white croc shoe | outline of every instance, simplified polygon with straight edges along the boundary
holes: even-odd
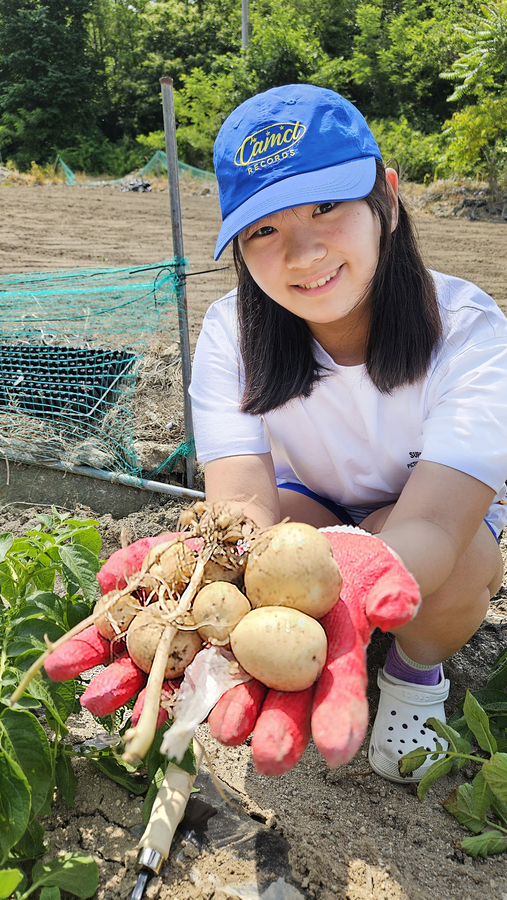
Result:
[[[429,750],[433,748],[437,740],[445,750],[448,745],[446,741],[439,739],[431,729],[425,728],[425,722],[431,716],[445,722],[444,701],[448,698],[450,682],[442,676],[440,683],[434,686],[429,686],[413,684],[384,673],[384,669],[379,669],[377,681],[380,689],[380,697],[378,709],[371,735],[368,756],[371,767],[378,774],[388,780],[399,783],[416,783],[420,781],[427,770],[434,761],[428,757],[423,765],[406,777],[402,778],[398,769],[398,762],[401,757],[416,747],[422,746]]]

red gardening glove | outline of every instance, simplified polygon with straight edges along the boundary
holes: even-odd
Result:
[[[225,693],[209,716],[210,733],[221,742],[230,746],[242,743],[253,729],[252,753],[257,772],[273,776],[290,770],[300,759],[311,737],[329,766],[335,767],[349,761],[361,746],[368,724],[366,649],[375,626],[385,631],[398,627],[414,617],[420,602],[420,593],[415,580],[379,538],[357,532],[322,529],[331,546],[343,579],[341,595],[334,608],[320,620],[328,636],[328,654],[324,669],[315,687],[296,693],[267,691],[257,681],[238,686]]]
[[[52,680],[66,680],[97,666],[106,666],[90,682],[80,699],[81,705],[99,717],[107,716],[125,704],[141,691],[134,707],[132,718],[133,726],[138,721],[143,707],[144,695],[143,689],[148,676],[138,668],[129,657],[122,641],[112,643],[100,635],[95,626],[91,625],[51,653],[45,661],[45,670]],[[145,557],[150,549],[175,537],[173,532],[141,539],[111,555],[97,575],[103,593],[125,587],[128,577],[139,570]],[[163,700],[169,698],[176,686],[170,681],[165,681],[163,689]],[[169,718],[167,711],[161,706],[157,727]]]

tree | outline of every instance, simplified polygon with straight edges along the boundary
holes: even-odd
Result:
[[[506,89],[507,63],[507,0],[497,0],[488,4],[481,5],[480,13],[472,15],[466,25],[458,25],[457,28],[468,50],[460,53],[449,72],[443,73],[442,77],[461,82],[455,89],[449,100],[463,99],[465,95],[480,96],[490,92],[504,93]]]
[[[12,156],[22,168],[30,165],[31,160],[44,163],[55,148],[90,130],[90,122],[93,118],[95,77],[93,59],[89,53],[85,17],[91,0],[0,0],[0,143],[4,157]]]

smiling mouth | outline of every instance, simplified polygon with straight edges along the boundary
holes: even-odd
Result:
[[[322,286],[328,282],[337,275],[340,267],[338,268],[326,276],[321,278],[316,281],[305,283],[298,284],[297,287],[305,289],[313,289]]]

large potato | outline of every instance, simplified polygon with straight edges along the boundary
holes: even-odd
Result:
[[[150,605],[135,617],[127,632],[127,648],[132,661],[143,671],[149,673],[157,647],[166,626],[166,621],[161,612],[158,602]],[[176,631],[168,654],[164,677],[169,680],[182,675],[185,669],[192,661],[202,646],[202,640],[196,631]]]
[[[269,687],[282,691],[299,691],[310,687],[320,675],[326,659],[327,649],[327,639],[323,627],[314,619],[297,610],[285,607],[262,607],[251,611],[238,624],[231,634],[231,648],[236,658],[245,671]]]
[[[249,554],[244,575],[245,592],[253,607],[272,606],[280,605],[297,609],[315,618],[320,618],[331,609],[339,598],[342,580],[338,567],[333,557],[331,547],[325,536],[312,526],[300,523],[287,522],[269,528],[254,544]]]

